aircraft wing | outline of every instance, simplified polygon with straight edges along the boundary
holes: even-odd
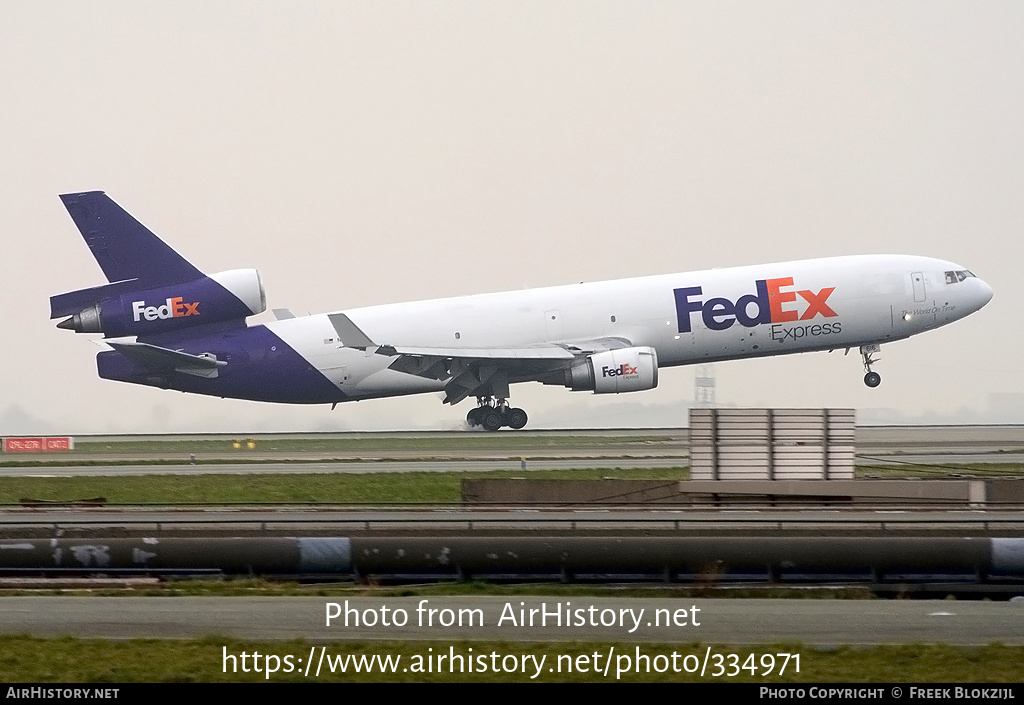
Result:
[[[508,385],[512,382],[539,381],[556,376],[569,369],[574,361],[582,356],[632,346],[632,342],[625,338],[612,337],[589,340],[561,341],[518,347],[422,347],[374,343],[345,313],[335,313],[328,316],[344,346],[366,350],[375,348],[375,353],[396,358],[389,366],[391,370],[445,382],[445,403],[455,404],[470,396],[492,396],[505,399],[509,396]]]
[[[558,376],[581,356],[593,352],[631,346],[625,339],[611,338],[599,340],[551,343],[522,347],[464,348],[422,348],[385,345],[379,346],[375,353],[397,358],[388,366],[393,370],[445,382],[445,403],[455,404],[469,396],[489,396],[508,398],[508,383],[533,380],[542,382],[545,377]]]
[[[517,348],[450,348],[412,347],[384,345],[378,347],[375,353],[390,356],[456,359],[503,360],[555,360],[559,359],[570,360],[574,357],[573,353],[555,344]]]
[[[519,360],[574,360],[577,356],[633,346],[628,339],[615,337],[598,339],[587,341],[573,341],[557,342],[521,347],[492,347],[480,348],[458,347],[451,348],[429,347],[416,347],[384,345],[378,346],[376,353],[391,356],[453,359],[498,360],[514,361]]]

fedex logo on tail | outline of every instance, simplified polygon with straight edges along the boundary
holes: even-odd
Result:
[[[198,308],[199,302],[188,303],[183,301],[183,297],[167,298],[163,306],[147,306],[144,301],[132,301],[132,308],[134,321],[138,322],[143,319],[151,321],[199,315]]]
[[[735,301],[720,297],[711,298],[706,301],[701,300],[702,287],[685,287],[674,290],[679,333],[691,333],[691,315],[700,312],[704,325],[710,330],[720,331],[728,329],[736,322],[745,327],[750,328],[763,324],[808,320],[821,316],[829,318],[839,315],[826,303],[836,287],[827,287],[815,292],[811,290],[787,290],[795,285],[792,277],[756,280],[756,292],[741,296]],[[807,305],[800,311],[801,304]]]

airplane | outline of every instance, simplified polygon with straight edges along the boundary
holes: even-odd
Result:
[[[878,387],[882,377],[872,369],[880,346],[945,325],[981,309],[992,297],[992,289],[965,267],[940,259],[906,255],[855,255],[661,275],[366,307],[301,317],[275,308],[276,321],[251,326],[246,319],[266,311],[266,296],[258,270],[247,268],[205,275],[100,190],[60,196],[109,283],[50,297],[51,319],[64,318],[56,326],[80,333],[101,333],[107,349],[96,355],[100,378],[208,395],[280,403],[325,404],[441,391],[448,405],[475,398],[466,422],[489,431],[524,428],[529,418],[523,409],[509,406],[510,385],[530,381],[600,394],[635,392],[656,388],[663,367],[807,352],[859,348],[867,387]]]

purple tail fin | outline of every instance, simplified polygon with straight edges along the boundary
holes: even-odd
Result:
[[[139,285],[150,286],[166,285],[192,281],[205,275],[101,191],[60,195],[62,201],[109,282],[136,279]]]

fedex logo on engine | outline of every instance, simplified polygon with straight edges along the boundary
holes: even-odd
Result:
[[[625,364],[623,364],[617,367],[602,366],[602,377],[634,376],[638,374],[638,367]]]
[[[723,297],[717,297],[701,301],[702,286],[674,289],[679,333],[691,333],[691,315],[700,312],[704,325],[710,330],[720,331],[728,329],[736,322],[748,329],[759,325],[812,319],[819,315],[828,318],[839,315],[826,303],[836,287],[827,287],[815,292],[811,290],[787,290],[795,285],[792,277],[756,280],[756,292],[740,296],[735,302]],[[807,307],[799,311],[799,302],[805,302]]]
[[[132,302],[132,308],[134,321],[138,322],[143,319],[151,321],[199,315],[198,308],[199,302],[189,303],[183,301],[183,297],[167,298],[163,306],[147,306],[144,301],[138,301]]]

